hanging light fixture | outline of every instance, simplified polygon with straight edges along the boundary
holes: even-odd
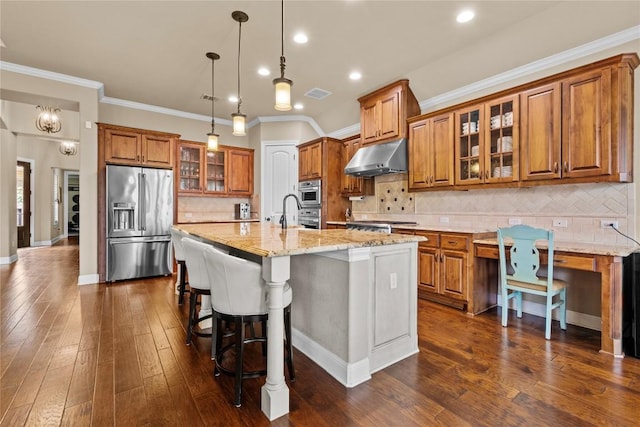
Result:
[[[59,149],[60,153],[66,156],[71,156],[76,155],[77,151],[77,146],[75,142],[69,141],[61,141],[59,147]]]
[[[61,129],[61,123],[58,114],[61,110],[56,108],[37,105],[36,109],[40,110],[35,123],[38,130],[49,133],[50,134],[59,132]]]
[[[231,135],[238,136],[246,136],[246,116],[240,112],[240,108],[242,101],[240,91],[240,63],[241,41],[241,27],[243,22],[247,22],[249,18],[247,14],[241,11],[234,11],[232,14],[232,18],[239,23],[238,60],[237,94],[237,112],[232,114],[233,130]]]
[[[209,52],[205,54],[207,58],[211,59],[212,63],[212,78],[211,113],[211,132],[207,134],[208,136],[207,149],[210,151],[217,151],[218,147],[218,140],[219,136],[215,132],[215,122],[214,115],[215,95],[214,76],[215,60],[221,59],[217,53]]]
[[[292,80],[285,78],[284,74],[285,72],[284,39],[284,0],[281,0],[281,47],[280,66],[281,76],[273,80],[273,84],[275,85],[275,104],[274,108],[279,111],[289,111],[292,109],[291,100],[291,87],[293,83]]]

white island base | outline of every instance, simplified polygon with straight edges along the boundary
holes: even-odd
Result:
[[[292,315],[293,345],[347,387],[353,387],[370,379],[373,373],[418,352],[417,335],[417,243],[411,243],[358,248],[291,257],[290,282],[293,292]]]

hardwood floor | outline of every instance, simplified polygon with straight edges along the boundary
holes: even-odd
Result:
[[[499,309],[471,318],[456,310],[420,300],[419,305],[419,353],[373,375],[370,381],[348,390],[299,352],[295,352],[297,382],[290,384],[291,412],[270,424],[260,411],[260,388],[265,378],[245,381],[242,408],[232,406],[233,378],[223,376],[213,378],[209,338],[195,338],[192,347],[184,344],[188,303],[179,308],[173,289],[174,277],[76,287],[78,272],[78,246],[66,241],[53,247],[20,249],[18,263],[0,267],[0,336],[1,340],[0,381],[2,426],[40,425],[205,426],[335,426],[594,425],[638,426],[640,402],[640,359],[618,359],[598,353],[599,333],[569,325],[566,333],[554,322],[551,342],[544,339],[544,319],[526,315],[520,321],[512,315],[509,328],[500,327]]]

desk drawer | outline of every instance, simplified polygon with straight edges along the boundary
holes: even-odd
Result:
[[[446,249],[463,250],[468,251],[468,240],[469,240],[467,236],[454,235],[446,234],[441,234],[441,248]]]
[[[480,258],[484,258],[499,259],[499,248],[496,246],[489,246],[475,245],[475,256]]]
[[[434,248],[438,248],[440,244],[440,234],[436,233],[424,231],[418,231],[418,230],[414,232],[417,235],[426,237],[428,240],[425,242],[419,242],[419,246],[421,247]]]
[[[558,253],[554,253],[554,266],[557,267],[567,268],[595,272],[596,270],[596,262],[594,257],[588,256],[570,255]],[[544,263],[548,262],[547,261],[547,257],[545,252],[542,258]]]

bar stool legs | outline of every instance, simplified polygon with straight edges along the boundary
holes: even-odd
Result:
[[[209,319],[213,317],[213,315],[209,315],[198,318],[196,310],[197,305],[199,305],[198,300],[198,295],[210,295],[210,291],[208,290],[196,288],[192,288],[190,291],[190,299],[188,323],[186,337],[186,344],[190,346],[192,339],[193,335],[204,337],[212,337],[213,333],[206,333],[200,332],[195,330],[195,326],[200,322],[204,320]]]
[[[179,294],[178,305],[182,305],[184,300],[184,296],[185,292],[189,292],[186,289],[187,282],[186,281],[186,262],[183,260],[177,260],[177,264],[179,265]]]

